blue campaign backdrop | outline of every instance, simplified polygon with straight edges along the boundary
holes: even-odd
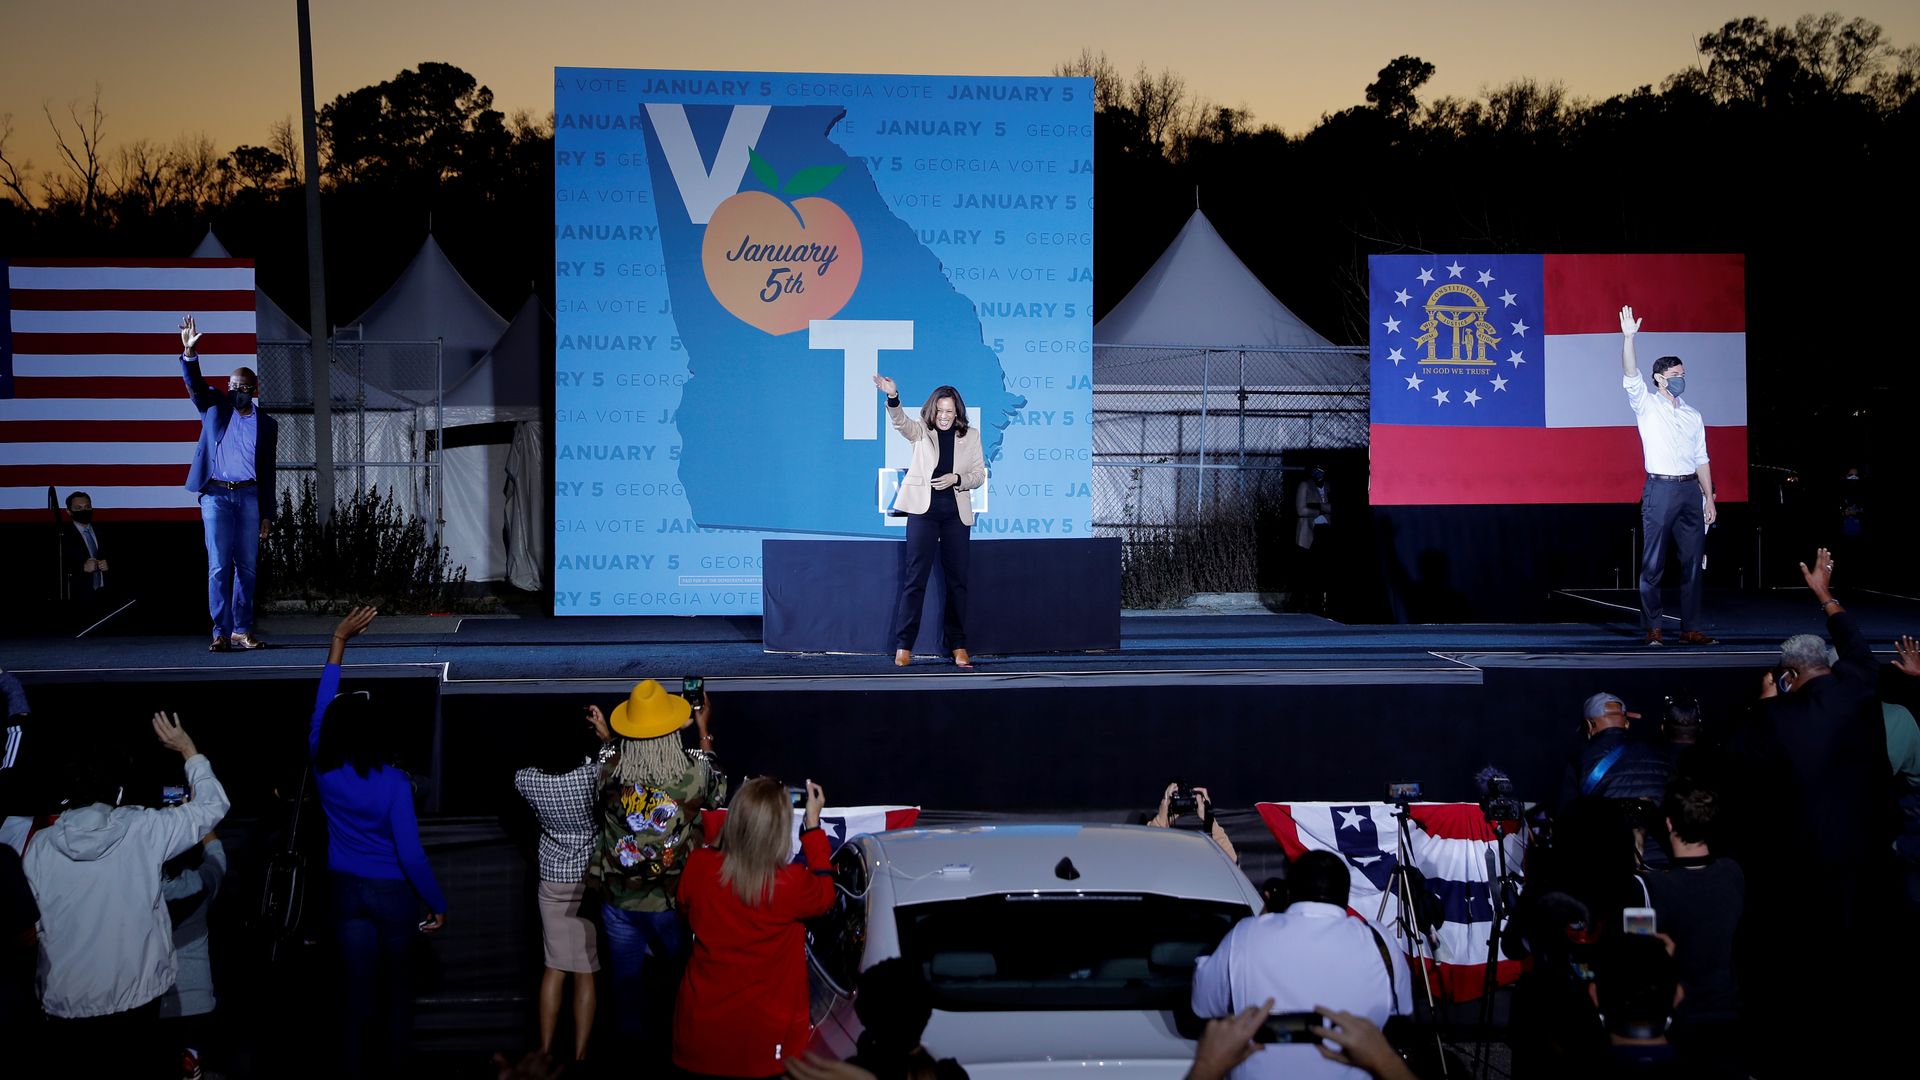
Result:
[[[886,468],[905,465],[910,449],[889,427],[872,373],[894,376],[912,413],[939,384],[958,388],[983,436],[991,487],[975,536],[1082,537],[1091,535],[1091,371],[1092,111],[1087,80],[829,75],[558,69],[556,73],[556,612],[563,614],[760,613],[760,539],[777,536],[901,537],[901,524],[878,511],[877,486]]]

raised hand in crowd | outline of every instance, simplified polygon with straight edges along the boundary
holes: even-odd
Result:
[[[364,632],[374,620],[377,614],[377,607],[363,606],[354,609],[337,624],[332,636],[328,664],[337,664],[342,661],[347,643],[353,638]]]
[[[1903,635],[1896,643],[1896,655],[1892,667],[1911,677],[1920,678],[1920,643],[1911,635]]]
[[[603,711],[596,705],[589,705],[586,709],[588,723],[593,729],[600,742],[604,744],[612,741],[613,736]]]
[[[810,829],[819,827],[821,814],[825,804],[824,792],[820,785],[810,779],[806,780],[806,798],[803,828]]]
[[[1220,1080],[1264,1047],[1252,1040],[1272,1009],[1275,1002],[1269,997],[1262,1006],[1250,1006],[1231,1016],[1209,1020],[1197,1044],[1195,1058],[1186,1075],[1186,1080]]]
[[[698,741],[698,750],[711,753],[713,746],[713,737],[709,728],[711,713],[710,697],[703,687],[700,700],[693,708],[693,715]]]
[[[1315,1046],[1325,1059],[1362,1069],[1378,1080],[1416,1080],[1415,1074],[1388,1041],[1380,1028],[1364,1017],[1316,1005],[1315,1011],[1329,1019],[1333,1026],[1325,1028],[1313,1027],[1307,1030],[1323,1041]],[[1340,1048],[1337,1052],[1328,1048],[1324,1042],[1332,1042]]]
[[[196,746],[180,722],[176,713],[171,716],[164,712],[156,712],[152,718],[152,726],[162,745],[168,749],[179,753],[183,759],[190,759],[198,753]]]
[[[1808,587],[1824,605],[1832,599],[1830,590],[1834,565],[1829,549],[1822,547],[1817,550],[1814,562],[1811,568],[1806,562],[1799,563],[1799,568]]]

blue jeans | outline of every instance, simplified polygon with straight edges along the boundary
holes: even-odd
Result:
[[[686,939],[678,911],[650,912],[630,911],[603,904],[603,921],[609,949],[607,968],[611,979],[616,1029],[624,1036],[645,1035],[651,1030],[662,1030],[662,1020],[671,1014],[673,989],[666,990],[666,1000],[648,1003],[643,979],[648,956],[677,965]]]
[[[404,879],[367,878],[335,871],[331,873],[334,929],[344,968],[345,1026],[341,1046],[345,1076],[371,1076],[370,1063],[382,1060],[395,1064],[405,1061],[411,1047],[411,1005],[410,952],[420,916],[420,906],[410,884]],[[385,1059],[369,1053],[370,1029],[377,1021],[385,1028]]]
[[[249,633],[252,621],[260,521],[258,491],[251,486],[234,490],[210,489],[199,496],[208,560],[208,599],[214,637]]]

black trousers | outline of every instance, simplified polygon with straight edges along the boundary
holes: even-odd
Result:
[[[907,526],[907,563],[905,584],[896,608],[896,648],[911,650],[918,635],[927,581],[937,552],[945,574],[946,590],[942,647],[948,651],[967,647],[965,630],[970,546],[970,527],[960,520],[952,489],[935,493],[927,513],[909,515]]]
[[[1681,481],[1649,478],[1644,485],[1641,506],[1643,542],[1643,557],[1640,580],[1640,594],[1644,629],[1661,626],[1662,608],[1661,586],[1669,554],[1677,552],[1680,568],[1681,630],[1701,630],[1701,599],[1703,587],[1701,564],[1705,542],[1703,495],[1693,476]]]

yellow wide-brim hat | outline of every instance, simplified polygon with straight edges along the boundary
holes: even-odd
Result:
[[[634,685],[627,700],[615,706],[610,719],[610,725],[614,732],[626,738],[635,739],[655,738],[677,731],[686,725],[691,715],[692,705],[680,695],[669,693],[656,680],[648,679]]]

